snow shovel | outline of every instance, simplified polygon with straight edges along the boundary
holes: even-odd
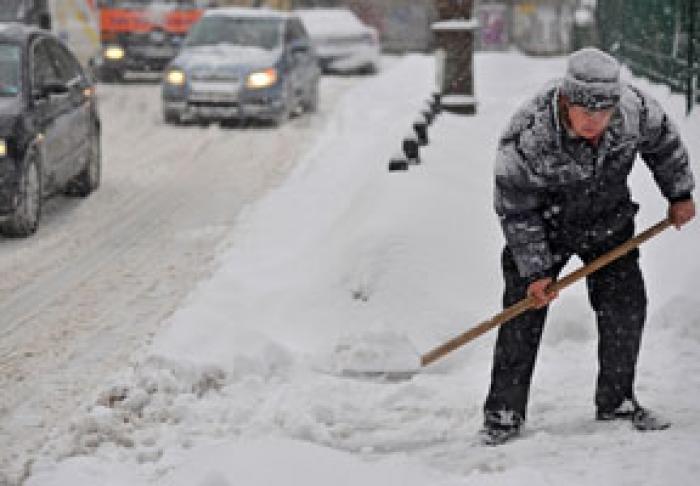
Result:
[[[400,360],[406,363],[406,369],[399,369],[395,364],[388,369],[368,369],[368,365],[356,370],[346,369],[342,370],[342,375],[357,378],[369,378],[387,381],[399,381],[409,379],[425,367],[490,330],[507,322],[534,307],[534,298],[526,297],[485,321],[481,322],[470,329],[429,351],[421,356],[415,355],[409,359],[405,357]],[[553,283],[548,290],[552,292],[558,292],[605,266],[636,248],[646,241],[652,238],[672,225],[669,218],[663,220],[617,247]]]

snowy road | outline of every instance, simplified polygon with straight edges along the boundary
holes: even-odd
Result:
[[[38,233],[27,240],[0,239],[0,400],[0,471],[42,443],[46,430],[84,399],[84,395],[137,352],[198,281],[212,270],[217,249],[223,243],[240,210],[283,179],[317,133],[342,93],[357,82],[357,78],[324,78],[320,112],[314,117],[298,117],[279,129],[260,127],[231,128],[169,127],[161,123],[158,85],[101,86],[99,90],[103,130],[103,183],[101,189],[86,200],[59,197],[47,203]]]

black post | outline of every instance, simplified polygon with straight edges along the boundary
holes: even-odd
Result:
[[[695,79],[696,75],[694,67],[694,59],[695,55],[694,51],[695,31],[695,17],[696,13],[695,6],[695,0],[688,0],[689,19],[688,30],[687,70],[688,68],[687,79],[687,114],[690,114],[693,108],[695,101]]]

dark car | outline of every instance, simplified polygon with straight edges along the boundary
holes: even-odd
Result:
[[[264,9],[226,8],[209,10],[190,31],[179,54],[166,70],[162,87],[163,113],[166,122],[173,123],[184,121],[236,119],[247,118],[270,120],[279,125],[300,107],[306,111],[316,111],[320,70],[308,36],[299,18],[293,14]]]
[[[9,236],[26,236],[34,232],[38,224],[43,199],[58,192],[86,196],[99,187],[101,170],[100,141],[100,122],[97,109],[93,82],[65,44],[48,32],[19,24],[0,24],[0,233]]]

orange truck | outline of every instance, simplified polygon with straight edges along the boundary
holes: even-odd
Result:
[[[176,55],[189,29],[202,16],[205,6],[212,6],[216,3],[191,0],[167,1],[163,0],[95,0],[99,15],[101,52],[95,62],[95,68],[98,76],[102,81],[111,82],[123,81],[126,72],[161,72],[172,58]]]

